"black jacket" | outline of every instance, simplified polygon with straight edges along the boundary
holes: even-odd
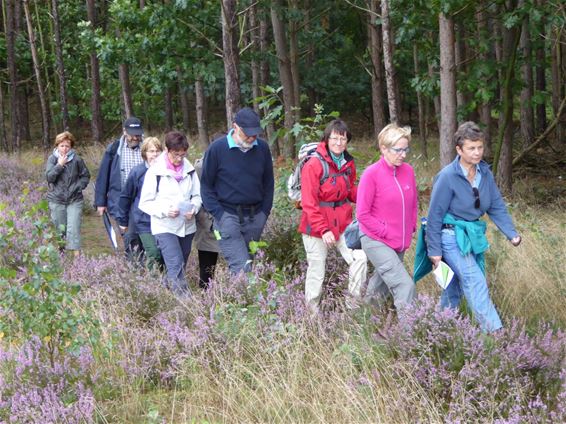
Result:
[[[90,174],[83,160],[75,153],[71,161],[67,162],[64,166],[60,166],[57,159],[53,154],[48,157],[46,168],[46,176],[49,188],[47,195],[48,201],[60,204],[68,205],[84,199],[82,192],[87,186],[90,179]]]

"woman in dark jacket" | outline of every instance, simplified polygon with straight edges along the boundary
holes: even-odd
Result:
[[[352,221],[352,208],[351,203],[355,203],[357,198],[356,171],[353,157],[345,150],[351,135],[346,124],[338,118],[329,123],[324,132],[323,139],[318,145],[315,155],[306,162],[301,171],[301,193],[302,215],[299,227],[306,253],[308,265],[305,284],[305,296],[307,304],[313,313],[318,313],[321,297],[328,249],[336,247],[349,266],[349,282],[348,291],[352,297],[359,299],[362,286],[366,279],[367,269],[367,258],[362,250],[352,250],[347,247],[343,234],[346,228]],[[326,176],[325,168],[329,170]]]
[[[75,252],[75,256],[79,254],[81,245],[81,225],[83,202],[83,196],[82,192],[88,185],[90,178],[90,174],[84,162],[73,149],[75,142],[75,138],[70,132],[66,131],[57,135],[55,141],[55,149],[48,159],[46,167],[46,176],[49,187],[47,198],[52,220],[55,226],[61,230],[63,237],[66,241],[66,248]]]
[[[138,235],[142,243],[147,262],[147,266],[150,270],[155,268],[162,269],[164,264],[160,251],[156,244],[154,236],[151,233],[150,220],[150,216],[139,209],[139,202],[145,176],[147,170],[154,162],[163,150],[163,143],[156,137],[147,137],[143,142],[140,148],[140,153],[145,162],[134,167],[130,172],[121,193],[118,204],[119,208],[117,218],[122,234],[126,233],[129,226],[134,225]],[[133,214],[129,213],[133,207]],[[129,222],[132,217],[134,222]]]

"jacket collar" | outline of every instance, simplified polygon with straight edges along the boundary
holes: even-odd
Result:
[[[464,177],[464,175],[460,165],[460,156],[458,155],[457,154],[455,158],[450,165],[455,173]],[[490,165],[486,162],[483,160],[481,160],[478,165],[481,173],[483,175],[488,171],[490,170]]]
[[[330,163],[334,163],[327,149],[326,143],[322,141],[318,145],[316,150],[324,159],[326,161]],[[344,149],[344,158],[346,162],[343,166],[346,166],[349,162],[353,161],[353,158],[346,149],[345,151]]]
[[[171,170],[167,168],[165,161],[166,156],[167,152],[165,150],[156,160],[156,162],[152,166],[155,170],[156,175],[164,176],[169,175],[174,176]],[[183,175],[185,176],[194,170],[193,165],[185,158],[183,158]]]

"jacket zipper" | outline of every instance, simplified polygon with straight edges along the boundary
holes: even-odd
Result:
[[[405,201],[403,191],[397,179],[396,173],[397,169],[395,167],[393,176],[401,195],[402,203],[402,242],[401,251],[405,250],[404,249],[405,233]]]

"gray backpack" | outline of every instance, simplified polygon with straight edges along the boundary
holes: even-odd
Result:
[[[289,177],[287,183],[288,193],[288,197],[295,202],[300,202],[301,198],[301,171],[304,165],[310,158],[315,157],[320,161],[323,169],[323,175],[321,179],[321,185],[329,178],[329,167],[327,162],[316,151],[318,144],[317,142],[313,142],[302,145],[299,150],[298,157],[299,161],[293,172]]]

